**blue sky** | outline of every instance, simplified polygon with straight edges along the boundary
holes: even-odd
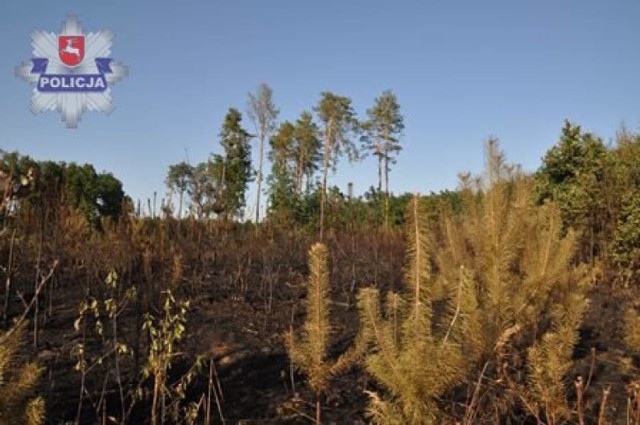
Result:
[[[110,170],[124,182],[125,190],[135,199],[165,193],[164,178],[168,165],[188,158],[193,164],[220,150],[217,136],[224,114],[231,105],[245,111],[247,93],[266,81],[272,88],[283,119],[293,119],[317,103],[321,91],[329,90],[352,98],[360,117],[385,88],[397,93],[405,116],[404,148],[390,177],[394,192],[437,190],[456,187],[458,171],[481,171],[484,139],[495,135],[510,159],[533,171],[544,153],[556,140],[565,117],[610,141],[622,123],[635,130],[640,124],[640,1],[376,1],[368,0],[346,1],[166,1],[152,0],[86,1],[2,1],[0,7],[0,149],[19,151],[37,158],[93,163],[98,170]],[[30,86],[14,76],[14,67],[31,57],[29,34],[34,28],[57,32],[67,14],[78,15],[86,32],[107,28],[117,33],[112,57],[130,66],[130,76],[113,88],[116,110],[109,117],[87,112],[78,129],[66,129],[56,112],[33,116],[29,110]],[[376,182],[375,161],[371,158],[353,166],[343,163],[331,181],[345,188],[350,180],[359,194]]]

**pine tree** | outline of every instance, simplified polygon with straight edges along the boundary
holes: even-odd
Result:
[[[248,93],[248,115],[254,124],[259,144],[258,166],[257,173],[257,188],[256,201],[255,222],[258,223],[260,219],[260,200],[262,189],[264,147],[265,141],[269,140],[269,136],[275,129],[275,122],[279,112],[272,99],[273,95],[272,89],[268,85],[263,83],[258,88],[256,94]]]
[[[436,299],[436,277],[431,271],[432,244],[428,223],[418,195],[412,201],[407,220],[408,265],[405,274],[405,292],[401,294],[389,293],[384,314],[379,309],[379,292],[375,289],[364,290],[359,295],[363,327],[376,348],[366,356],[366,368],[386,390],[386,395],[370,393],[369,414],[375,423],[388,424],[439,424],[443,416],[438,400],[444,393],[461,384],[467,373],[468,365],[462,351],[460,341],[466,330],[464,320],[458,320],[460,313],[467,305],[462,305],[459,297],[452,303],[446,303],[446,314],[436,318],[433,313],[433,303]],[[460,273],[457,283],[461,291],[469,292],[470,279],[464,273]]]
[[[241,126],[242,116],[239,111],[234,108],[230,108],[225,117],[220,134],[220,139],[224,152],[224,157],[214,155],[210,172],[216,176],[218,190],[216,195],[220,210],[226,218],[241,216],[246,203],[245,196],[248,185],[252,178],[251,159],[251,149],[249,142],[251,135]]]
[[[319,131],[318,126],[314,123],[312,114],[304,110],[296,122],[295,126],[292,155],[294,156],[296,164],[296,187],[299,194],[303,192],[303,178],[306,178],[306,187],[309,188],[314,173],[318,170],[322,157],[321,151],[322,147],[322,142],[319,136]]]
[[[279,218],[283,218],[291,214],[295,206],[297,196],[294,178],[294,166],[295,166],[293,154],[294,144],[294,138],[296,127],[291,123],[286,121],[280,125],[270,142],[271,149],[269,155],[269,159],[272,164],[272,171],[269,177],[270,191],[270,213],[275,213]]]
[[[572,364],[571,356],[578,337],[577,331],[586,306],[589,283],[584,268],[572,265],[575,243],[575,233],[563,229],[560,209],[552,203],[536,205],[531,180],[515,167],[507,165],[495,139],[487,144],[487,169],[484,179],[472,179],[467,175],[462,177],[461,195],[463,200],[462,210],[457,213],[444,209],[430,219],[420,210],[418,198],[414,198],[408,220],[409,265],[405,278],[407,285],[405,293],[388,295],[384,313],[377,307],[379,296],[376,290],[370,289],[359,294],[366,315],[360,319],[373,337],[375,350],[366,357],[367,368],[387,391],[372,395],[370,409],[376,423],[439,423],[442,419],[443,396],[479,373],[494,384],[483,387],[480,399],[491,400],[487,406],[477,402],[474,408],[491,417],[511,418],[515,405],[525,409],[539,420],[557,424],[572,417],[564,382]],[[527,375],[518,374],[526,357]]]
[[[302,337],[298,338],[292,330],[285,335],[286,347],[292,362],[308,376],[309,385],[316,396],[316,423],[321,424],[321,398],[331,379],[343,372],[354,364],[362,355],[369,337],[366,331],[361,332],[353,346],[334,361],[330,361],[327,357],[327,352],[330,345],[330,336],[331,332],[329,304],[329,284],[328,255],[326,247],[322,244],[317,243],[311,247],[309,255],[309,280],[307,292],[306,315]]]
[[[567,401],[566,378],[573,364],[572,359],[575,346],[578,342],[579,338],[578,330],[588,303],[583,291],[573,291],[564,302],[556,302],[551,312],[551,325],[549,331],[545,334],[529,348],[527,355],[528,362],[527,366],[528,376],[526,389],[522,391],[526,400],[526,405],[533,408],[533,412],[539,420],[543,413],[547,424],[551,425],[563,423],[571,417],[573,413]]]
[[[552,202],[537,206],[532,181],[516,167],[507,165],[496,140],[490,140],[487,146],[485,178],[474,181],[468,177],[463,178],[461,190],[464,202],[464,212],[458,216],[444,215],[437,232],[444,245],[437,251],[436,264],[444,282],[450,281],[463,266],[472,278],[477,308],[468,314],[477,331],[469,333],[464,343],[468,361],[490,366],[486,373],[502,385],[486,389],[497,403],[490,407],[506,415],[514,405],[524,403],[534,416],[544,415],[548,421],[560,421],[567,418],[567,394],[563,384],[570,366],[572,350],[577,340],[577,332],[586,303],[590,280],[586,278],[585,270],[572,264],[576,243],[576,233],[564,229],[560,208]],[[524,380],[513,372],[525,358],[529,359],[529,372]]]
[[[373,107],[367,110],[368,119],[365,125],[367,131],[364,138],[367,148],[372,151],[378,162],[378,192],[382,192],[382,183],[384,179],[385,204],[384,208],[385,226],[389,225],[389,178],[390,164],[395,163],[394,155],[398,153],[401,149],[399,138],[404,128],[404,119],[400,111],[400,107],[396,95],[392,92],[388,90],[375,99],[375,103]]]
[[[351,99],[328,92],[321,93],[321,99],[316,109],[317,114],[323,125],[322,133],[323,139],[323,163],[322,168],[323,172],[322,183],[320,221],[320,239],[322,240],[324,231],[325,213],[325,207],[327,195],[327,182],[328,172],[330,167],[335,168],[338,159],[343,153],[347,154],[349,160],[354,160],[358,158],[358,151],[352,140],[353,133],[357,130],[359,125],[356,119],[355,113],[351,104]]]
[[[42,372],[42,368],[35,363],[20,364],[18,353],[22,345],[25,323],[5,333],[0,333],[0,424],[16,424],[39,425],[43,423],[45,410],[44,401],[41,397],[32,398],[38,380]]]
[[[582,258],[593,263],[597,255],[608,252],[608,245],[612,238],[613,228],[610,224],[617,222],[610,207],[613,202],[612,190],[613,173],[610,165],[611,155],[603,141],[589,133],[582,132],[581,127],[565,121],[558,143],[545,154],[542,165],[536,174],[539,201],[552,200],[560,207],[565,228],[572,228],[579,233],[578,247],[582,252]]]

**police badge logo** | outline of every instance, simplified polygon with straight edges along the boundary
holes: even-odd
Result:
[[[115,108],[112,102],[111,89],[114,84],[128,75],[128,68],[110,58],[114,33],[108,30],[104,30],[93,33],[84,34],[80,23],[75,16],[69,16],[63,23],[61,33],[57,34],[36,30],[31,33],[31,42],[34,58],[16,68],[16,75],[34,85],[30,109],[35,114],[52,110],[57,110],[68,128],[77,128],[82,115],[85,111],[94,111],[110,114]]]

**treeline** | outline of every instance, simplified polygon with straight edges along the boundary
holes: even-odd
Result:
[[[579,239],[578,254],[579,258],[598,268],[600,272],[613,271],[622,282],[627,283],[636,278],[640,257],[640,184],[640,134],[623,129],[619,131],[613,145],[608,145],[600,138],[567,121],[562,129],[559,141],[543,156],[541,168],[534,174],[536,196],[539,203],[554,201],[561,210],[564,228],[576,230]]]
[[[315,110],[317,117],[305,110],[295,122],[274,123],[278,112],[273,104],[270,87],[263,85],[255,95],[250,95],[249,109],[258,129],[258,139],[268,141],[271,172],[266,176],[267,214],[262,219],[271,224],[292,225],[308,230],[321,228],[348,229],[376,226],[396,227],[403,224],[411,194],[391,195],[389,191],[389,171],[400,148],[399,139],[404,126],[397,98],[390,92],[383,93],[367,113],[368,119],[357,123],[350,99],[325,92]],[[561,210],[564,228],[577,230],[579,236],[578,256],[603,271],[614,271],[618,279],[626,283],[635,278],[640,265],[640,140],[640,134],[621,128],[613,145],[567,121],[561,130],[559,140],[544,156],[540,168],[528,176],[535,181],[536,203],[555,201]],[[97,172],[92,165],[37,160],[12,152],[3,152],[0,162],[0,189],[6,194],[0,211],[3,217],[16,212],[20,205],[51,214],[64,208],[79,209],[92,227],[99,228],[103,219],[117,220],[123,212],[140,215],[141,205],[136,207],[123,191],[121,182],[109,172]],[[261,171],[252,169],[250,140],[253,136],[242,125],[242,114],[232,107],[225,117],[220,133],[221,154],[212,154],[207,161],[192,165],[182,162],[169,167],[166,182],[169,192],[161,207],[165,217],[178,218],[240,220],[247,203],[246,194],[248,185]],[[361,158],[368,149],[379,164],[376,185],[360,196],[328,184],[328,171],[336,166],[341,155],[347,153],[352,158]],[[462,206],[459,189],[424,195],[431,203],[459,211]],[[470,179],[470,175],[462,175],[461,188]],[[358,149],[355,143],[356,137],[364,142]],[[9,187],[15,196],[7,197]],[[155,211],[148,202],[150,215]],[[256,206],[256,219],[261,218]]]
[[[265,180],[268,184],[267,221],[307,223],[318,209],[320,233],[324,230],[328,205],[335,196],[345,197],[340,191],[329,187],[329,171],[336,171],[340,157],[346,156],[349,161],[356,161],[370,153],[378,162],[377,189],[372,189],[372,198],[382,197],[384,222],[388,224],[390,211],[389,192],[389,172],[397,154],[401,150],[400,139],[405,124],[396,95],[390,91],[383,92],[368,111],[366,119],[359,121],[350,98],[325,91],[312,111],[303,111],[295,121],[277,122],[279,111],[274,102],[271,88],[263,83],[255,93],[249,93],[247,111],[256,132],[252,134],[242,126],[242,114],[236,108],[230,108],[223,121],[219,136],[223,154],[212,154],[209,160],[193,165],[183,162],[169,166],[166,182],[169,192],[169,201],[166,205],[166,212],[182,218],[187,205],[190,215],[200,219],[215,216],[223,218],[242,218],[247,201],[246,193],[250,180],[257,179],[257,198],[255,204],[255,222],[260,222],[264,156],[267,143],[271,171]],[[259,151],[257,168],[251,162],[251,138],[257,138]],[[348,193],[349,202],[354,197]]]
[[[131,203],[124,193],[121,181],[108,172],[97,172],[93,165],[48,161],[37,161],[28,156],[21,155],[17,152],[4,152],[0,151],[0,188],[4,194],[0,208],[0,220],[15,213],[21,207],[42,212],[46,209],[48,214],[54,214],[67,208],[79,209],[92,227],[99,228],[103,219],[119,219],[126,205]]]

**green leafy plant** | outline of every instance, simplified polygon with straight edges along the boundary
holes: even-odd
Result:
[[[120,404],[120,420],[125,422],[127,415],[126,407],[127,403],[123,380],[121,363],[124,356],[132,355],[132,351],[128,345],[123,342],[119,325],[119,318],[129,303],[136,295],[135,287],[124,288],[119,283],[118,273],[114,270],[110,270],[103,282],[103,297],[98,297],[87,295],[79,307],[78,316],[74,322],[74,330],[80,334],[81,338],[71,351],[76,360],[75,370],[80,373],[80,392],[76,420],[80,420],[84,399],[87,394],[86,382],[89,373],[98,368],[103,368],[102,372],[105,376],[105,383],[110,376],[117,386]],[[94,407],[98,415],[100,410],[106,411],[106,403],[103,391]],[[96,349],[92,351],[89,342],[94,340]],[[131,407],[134,401],[130,399]]]
[[[167,289],[164,293],[163,315],[159,317],[147,314],[142,328],[148,332],[150,341],[146,364],[143,369],[144,377],[153,377],[153,394],[151,410],[151,425],[166,423],[169,416],[174,424],[182,421],[193,423],[197,416],[202,401],[189,404],[183,409],[181,403],[186,397],[186,389],[200,371],[202,366],[202,359],[198,358],[192,367],[180,378],[174,382],[170,382],[168,375],[174,361],[180,354],[177,350],[177,345],[185,336],[188,309],[190,305],[189,301],[178,301],[171,291]]]

